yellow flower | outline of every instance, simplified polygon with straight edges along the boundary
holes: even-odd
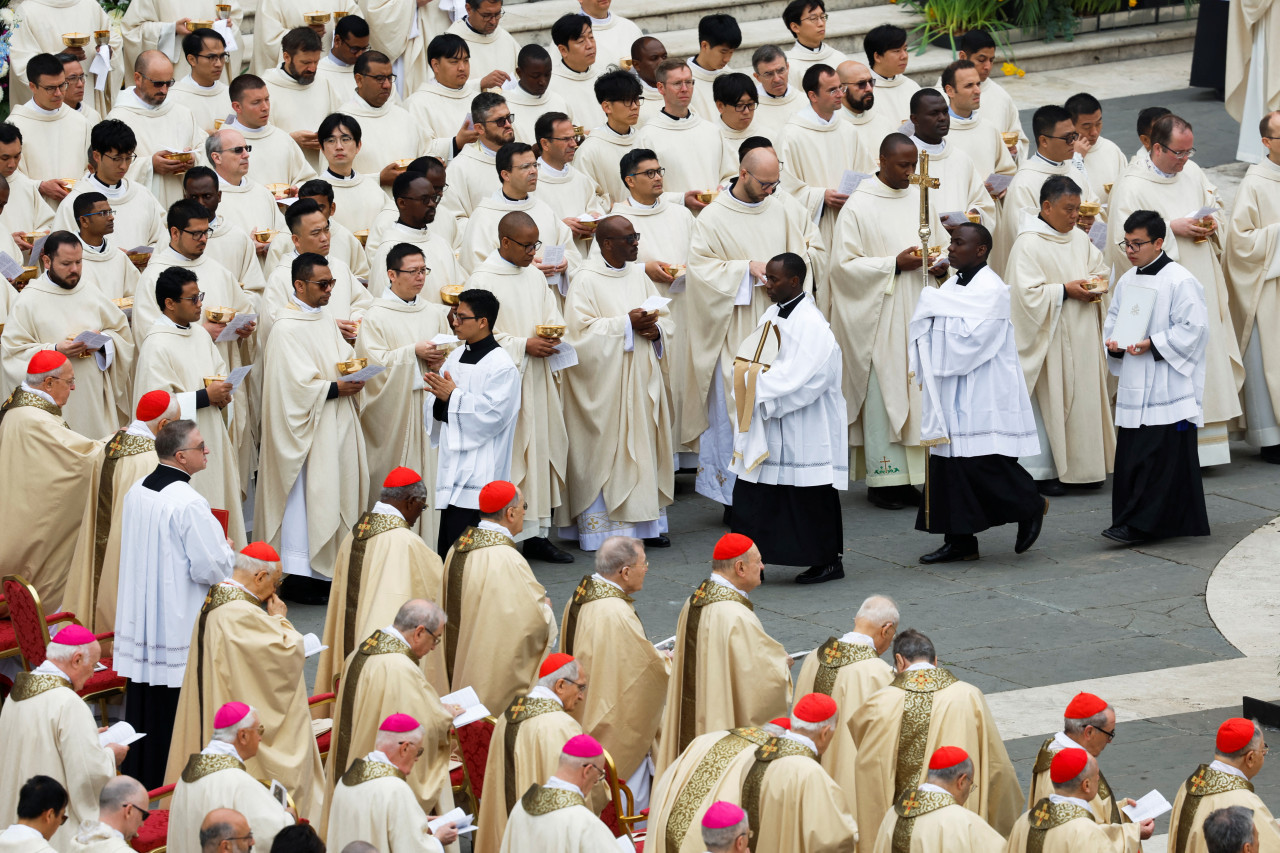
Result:
[[[1026,74],[1025,70],[1019,69],[1017,71],[1017,76],[1021,78],[1026,76]]]
[[[1002,71],[1005,76],[1010,76],[1025,77],[1025,71],[1021,69],[1012,62],[1004,62],[1002,65]]]
[[[1134,8],[1137,4],[1137,0],[1128,0],[1128,4],[1129,8]]]

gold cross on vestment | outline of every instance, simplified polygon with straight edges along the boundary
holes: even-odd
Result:
[[[519,715],[524,709],[525,698],[519,698],[511,707],[509,712],[512,719]]]
[[[473,542],[472,534],[468,531],[461,536],[457,541],[457,545],[462,546],[470,546]]]
[[[1050,816],[1048,803],[1045,803],[1035,812],[1034,817],[1037,825],[1040,825],[1046,822]]]
[[[778,751],[778,747],[775,739],[771,739],[770,741],[760,747],[761,758],[768,758]]]
[[[574,594],[575,600],[579,600],[587,595],[587,580],[585,577],[577,587]]]
[[[915,790],[902,802],[902,812],[903,816],[908,816],[919,804]]]
[[[702,585],[693,594],[692,600],[696,603],[701,602],[707,595]]]
[[[1193,775],[1190,781],[1190,792],[1194,794],[1200,793],[1206,785],[1206,775],[1203,767]]]
[[[359,535],[367,534],[371,528],[368,518],[364,518],[357,526],[356,530]]]
[[[840,656],[839,649],[835,646],[831,646],[824,650],[824,656],[826,664],[833,664]]]

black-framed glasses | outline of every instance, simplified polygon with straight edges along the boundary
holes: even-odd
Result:
[[[189,301],[194,305],[199,305],[204,299],[207,293],[203,292],[199,292],[192,296],[178,297],[178,301]]]
[[[109,208],[106,210],[92,212],[81,214],[81,218],[90,218],[99,216],[114,217],[115,215],[114,210]]]
[[[387,83],[394,84],[398,78],[398,75],[394,74],[387,75],[360,75],[362,76],[375,81],[380,84]]]
[[[868,78],[864,80],[843,83],[846,89],[846,94],[848,88],[870,89],[874,89],[875,85],[875,81],[874,78]]]
[[[192,229],[184,229],[180,228],[178,230],[196,240],[205,239],[207,240],[214,232],[213,228],[200,229],[196,230]]]
[[[315,285],[319,287],[323,290],[331,290],[336,284],[336,279],[332,278],[316,280],[304,280],[306,283]]]
[[[1117,241],[1117,247],[1125,251],[1133,250],[1137,250],[1146,245],[1154,243],[1154,240],[1138,241],[1140,240],[1126,240]]]
[[[1074,131],[1060,137],[1047,134],[1042,134],[1045,138],[1061,140],[1065,142],[1069,145],[1074,144],[1080,137],[1079,133]]]
[[[128,165],[133,163],[138,158],[138,154],[126,154],[122,155],[104,154],[102,156],[118,164]]]
[[[1165,150],[1179,159],[1190,159],[1196,154],[1196,148],[1192,147],[1187,149],[1179,150],[1170,148],[1162,144],[1158,143]]]
[[[202,453],[205,452],[207,446],[205,442],[201,442],[200,444],[190,447],[179,448],[176,452],[180,452],[197,451]]]
[[[453,315],[455,320],[460,323],[464,321],[471,320],[475,320],[478,318],[474,315],[464,315],[459,313],[455,310]]]
[[[749,101],[749,102],[733,104],[732,109],[741,114],[745,115],[754,112],[758,107],[758,103],[754,101]]]
[[[397,273],[407,275],[413,277],[424,277],[430,274],[431,270],[429,267],[423,266],[422,267],[408,268],[392,268]]]
[[[230,58],[230,53],[222,53],[220,54],[196,54],[197,58],[213,61],[220,61],[224,63],[228,62]]]
[[[227,841],[239,841],[252,840],[254,837],[253,832],[250,830],[246,835],[242,836],[233,837],[229,837],[222,840]]]
[[[515,113],[509,113],[509,115],[497,117],[483,121],[473,121],[473,124],[485,124],[492,123],[501,126],[513,126],[515,121]]]
[[[538,240],[531,243],[525,243],[508,236],[505,238],[509,240],[513,243],[523,248],[527,251],[531,251],[535,252],[543,245],[543,241]]]
[[[163,80],[157,80],[147,77],[146,75],[140,74],[141,77],[151,83],[158,88],[169,88],[175,85],[177,81],[175,79]]]
[[[124,804],[136,811],[141,815],[144,822],[149,819],[151,812],[148,810],[131,803]]]
[[[242,146],[238,146],[221,149],[215,153],[230,153],[238,156],[247,153],[251,153],[253,149],[252,145],[247,144]]]
[[[770,190],[776,188],[781,184],[781,180],[771,181],[764,181],[760,179],[748,170],[744,170],[748,176],[749,176],[754,180],[765,190]]]
[[[641,235],[638,233],[634,233],[630,235],[600,237],[597,239],[608,241],[622,241],[634,247],[639,244]]]
[[[368,44],[356,46],[351,44],[343,37],[339,36],[338,39],[342,44],[346,50],[357,56],[370,49],[370,45]]]
[[[45,91],[50,94],[57,92],[65,92],[70,85],[65,81],[55,85],[50,85],[34,84],[37,88]]]
[[[569,682],[576,687],[578,691],[581,695],[585,695],[588,691],[589,686],[587,682]]]
[[[431,195],[411,196],[404,196],[398,197],[399,200],[411,202],[424,203],[439,203],[441,194],[429,194]]]
[[[1095,730],[1105,735],[1108,739],[1108,743],[1114,740],[1116,733],[1114,729],[1110,730],[1107,730],[1100,727],[1094,726]]]
[[[495,13],[475,13],[473,17],[488,22],[496,22],[506,15],[506,10],[502,10]],[[471,13],[468,13],[468,17],[471,17]]]
[[[72,75],[66,76],[65,80],[68,86],[85,82],[88,76],[84,74],[78,74],[76,75]]]
[[[650,180],[654,180],[664,175],[666,171],[665,167],[654,168],[630,173],[626,176],[631,177],[642,175]]]

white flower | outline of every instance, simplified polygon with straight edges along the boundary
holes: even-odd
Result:
[[[3,60],[5,61],[0,61],[0,76],[4,76],[8,73],[9,65],[8,60]]]
[[[20,23],[21,19],[15,10],[11,7],[0,8],[0,24],[2,24],[7,28],[11,29],[16,27]]]

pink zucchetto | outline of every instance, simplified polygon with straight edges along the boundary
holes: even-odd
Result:
[[[242,702],[234,701],[223,705],[215,712],[214,723],[214,729],[224,729],[240,723],[252,710],[249,705]]]
[[[92,631],[80,625],[71,624],[63,628],[51,641],[62,645],[73,646],[89,645],[97,639]]]
[[[702,827],[709,829],[719,829],[736,826],[747,818],[746,813],[738,806],[726,801],[717,801],[712,804],[707,811],[702,821]]]
[[[397,713],[386,718],[380,725],[379,730],[388,732],[401,733],[414,731],[420,727],[420,723],[413,717],[407,714]]]
[[[580,758],[592,758],[601,756],[604,750],[601,744],[588,734],[580,734],[570,739],[565,745],[562,751],[564,755]]]

